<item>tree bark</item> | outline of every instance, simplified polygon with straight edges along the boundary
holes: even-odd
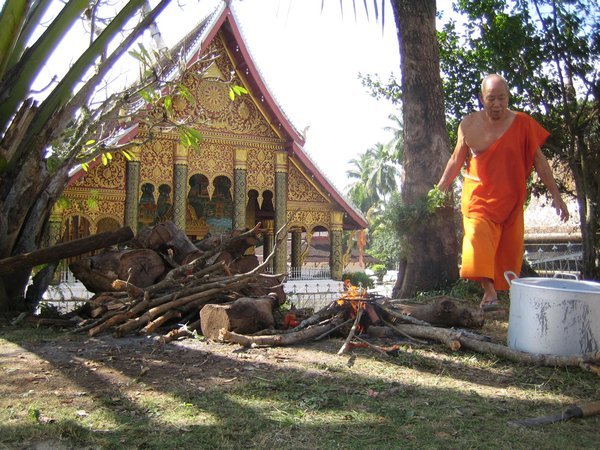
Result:
[[[402,191],[402,200],[405,205],[416,205],[424,201],[426,194],[437,182],[443,171],[450,149],[444,113],[444,100],[441,81],[438,48],[435,25],[436,0],[391,0],[397,27],[401,61],[403,117],[405,150],[403,165],[406,176]],[[401,258],[406,260],[405,270],[394,289],[393,298],[410,298],[419,290],[430,290],[458,278],[458,248],[452,208],[443,208],[429,220],[421,223],[409,233],[410,249],[404,249],[407,254]]]
[[[427,304],[388,302],[385,305],[379,304],[380,309],[394,318],[407,321],[414,319],[426,322],[432,325],[438,325],[450,327],[454,326],[470,328],[481,328],[484,323],[484,316],[482,311],[478,309],[466,307],[446,296],[442,296]],[[394,322],[391,318],[383,317],[383,319]]]
[[[223,329],[220,335],[220,340],[227,342],[236,343],[245,347],[258,346],[283,346],[295,344],[312,339],[326,332],[336,326],[332,323],[314,326],[295,332],[283,334],[255,336],[246,336]]]

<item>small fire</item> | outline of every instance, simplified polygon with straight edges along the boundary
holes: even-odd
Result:
[[[355,318],[359,311],[364,310],[366,306],[367,293],[366,289],[361,287],[355,286],[351,284],[350,280],[344,280],[344,291],[341,295],[337,302],[339,305],[350,304],[352,308],[353,312],[352,316]],[[359,327],[362,331],[362,326],[359,325]]]
[[[358,301],[366,299],[367,293],[365,288],[355,286],[351,284],[350,280],[346,279],[344,282],[344,291],[339,300],[338,301],[339,304],[343,304],[343,302],[348,300],[353,301]]]

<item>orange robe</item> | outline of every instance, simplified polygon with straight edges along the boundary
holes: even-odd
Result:
[[[509,270],[519,274],[521,269],[524,246],[524,229],[523,206],[527,196],[526,183],[533,167],[535,152],[545,141],[550,133],[526,113],[517,113],[513,122],[505,133],[484,152],[473,156],[468,161],[463,184],[462,199],[462,208],[464,232],[460,277],[478,281],[482,278],[493,278],[496,291],[510,288],[504,278],[504,272]]]

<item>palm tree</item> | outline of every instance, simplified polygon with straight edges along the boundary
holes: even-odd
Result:
[[[389,195],[393,192],[397,190],[398,185],[397,180],[399,175],[399,171],[393,162],[391,148],[385,144],[378,143],[373,147],[366,151],[371,161],[370,166],[370,172],[368,175],[368,181],[369,191],[375,193],[379,203],[385,203]]]
[[[384,128],[385,131],[389,131],[393,132],[393,136],[391,140],[386,144],[392,151],[392,160],[400,165],[402,163],[404,156],[404,141],[403,137],[404,129],[403,125],[402,118],[394,114],[389,114],[388,119],[393,122],[393,124]]]
[[[354,205],[366,216],[377,201],[376,194],[371,188],[369,181],[370,176],[372,172],[373,160],[368,152],[361,153],[357,159],[356,158],[349,161],[353,168],[346,171],[348,178],[354,181],[347,188],[346,194]]]

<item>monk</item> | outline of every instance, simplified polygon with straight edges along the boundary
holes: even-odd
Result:
[[[569,217],[568,209],[561,196],[549,165],[540,148],[550,134],[543,127],[527,114],[509,110],[509,88],[503,77],[493,73],[482,80],[480,98],[482,109],[466,116],[459,125],[457,143],[438,184],[439,190],[446,192],[463,167],[465,167],[461,203],[464,231],[460,277],[480,282],[484,292],[480,306],[484,309],[492,309],[498,304],[497,291],[510,289],[504,277],[505,270],[520,274],[524,249],[524,203],[527,196],[526,183],[533,167],[552,197],[552,204],[561,220],[566,221]]]

